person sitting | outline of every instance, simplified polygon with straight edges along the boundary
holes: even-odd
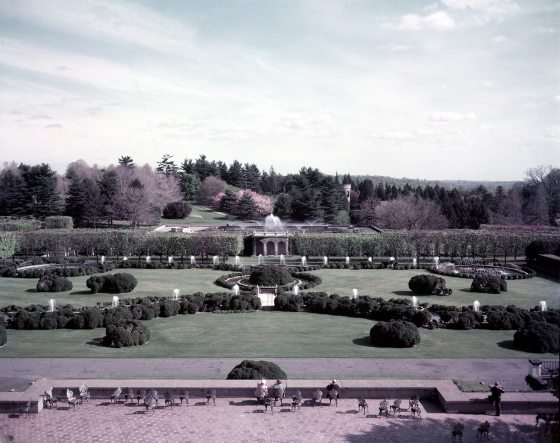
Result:
[[[483,422],[485,423],[480,424],[480,425],[477,431],[477,437],[480,439],[485,436],[488,440],[490,428],[490,423],[487,421]]]
[[[272,387],[271,392],[274,402],[280,400],[282,406],[284,395],[285,397],[285,387],[281,380],[277,379],[275,383]]]
[[[452,436],[453,442],[455,442],[457,438],[460,441],[462,441],[464,426],[462,423],[458,422],[453,426],[452,431]]]
[[[264,399],[268,392],[268,389],[266,380],[264,378],[257,382],[257,387],[255,391],[255,396],[257,400],[257,404],[262,403]]]
[[[336,380],[332,380],[332,382],[331,383],[327,385],[326,390],[327,388],[327,396],[329,400],[329,404],[330,406],[334,398],[335,402],[336,407],[338,402],[339,396],[340,386]]]

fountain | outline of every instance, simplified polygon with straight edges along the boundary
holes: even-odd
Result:
[[[100,263],[103,264],[105,263],[105,257],[103,254],[100,258]]]
[[[478,313],[480,308],[480,302],[477,300],[476,299],[473,303],[473,309],[475,313]]]
[[[354,288],[353,290],[352,288],[352,298],[357,298],[358,294],[358,290]]]
[[[233,291],[236,296],[239,295],[240,289],[239,285],[235,284],[232,289],[233,289]]]
[[[257,264],[260,265],[262,264],[262,254],[259,254]]]
[[[372,263],[372,257],[370,257],[372,256],[368,257],[368,262],[371,263]]]
[[[389,259],[390,262],[392,262],[396,261],[394,256],[391,256]]]
[[[350,257],[348,256],[346,256],[345,261],[346,265],[349,265],[350,263]]]
[[[150,263],[151,262],[151,258],[148,254],[145,259],[146,263]]]
[[[545,301],[541,301],[539,302],[541,311],[543,312],[547,311],[547,302]]]
[[[412,267],[415,268],[417,267],[417,260],[418,259],[414,258],[412,260]]]
[[[328,264],[328,257],[326,256],[323,257],[323,262],[324,266],[327,266]]]
[[[304,256],[302,256],[301,259],[302,266],[306,266],[307,262],[307,258]]]
[[[299,285],[297,284],[295,285],[294,286],[292,290],[293,290],[293,295],[297,296],[299,292]]]
[[[412,299],[412,306],[415,308],[417,308],[418,305],[418,301],[416,296],[413,296]]]
[[[260,294],[260,290],[259,285],[256,285],[256,290],[258,296]]]
[[[213,255],[213,266],[216,266],[219,262],[219,258],[216,254],[214,257]]]
[[[123,261],[127,261],[128,259],[129,258],[125,255],[124,257],[123,255]]]
[[[280,219],[279,217],[275,216],[271,214],[266,217],[264,221],[265,231],[278,231],[283,229],[283,224]]]
[[[171,264],[173,261],[173,256],[168,256],[168,264]]]
[[[437,256],[436,255],[433,259],[434,264],[436,269],[438,269],[439,263],[439,257]]]
[[[280,254],[280,263],[281,265],[285,265],[285,258],[284,254]]]
[[[190,258],[190,264],[193,265],[196,263],[195,256],[191,255]]]
[[[119,304],[119,297],[117,296],[113,296],[112,299],[112,306],[113,308],[117,308]]]
[[[235,266],[240,266],[240,257],[236,255],[235,258]]]
[[[54,312],[54,311],[56,308],[56,303],[54,299],[50,299],[49,302],[49,312]]]
[[[180,291],[179,289],[175,289],[174,288],[173,293],[172,299],[176,301],[178,301],[179,297]]]

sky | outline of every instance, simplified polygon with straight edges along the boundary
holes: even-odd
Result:
[[[250,162],[282,173],[297,172],[302,166],[318,168],[325,173],[347,173],[430,179],[522,180],[528,167],[560,164],[560,2],[551,0],[441,0],[437,1],[343,0],[151,0],[0,0],[0,162],[47,163],[62,173],[68,163],[80,159],[103,167],[116,162],[121,155],[130,155],[137,164],[155,164],[167,153],[178,163],[204,155],[211,160]]]

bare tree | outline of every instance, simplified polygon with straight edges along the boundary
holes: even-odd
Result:
[[[443,215],[439,206],[434,201],[419,199],[415,197],[410,196],[382,202],[377,207],[375,213],[379,227],[383,228],[392,229],[423,230],[421,229],[442,229],[448,227],[448,221]]]

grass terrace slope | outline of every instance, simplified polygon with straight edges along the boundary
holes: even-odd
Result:
[[[442,329],[430,330],[420,329],[422,343],[414,348],[404,349],[370,347],[369,342],[369,331],[375,322],[369,320],[316,314],[275,312],[256,312],[240,314],[221,314],[203,313],[166,318],[160,318],[145,322],[150,329],[152,337],[150,342],[140,347],[113,349],[100,346],[100,340],[105,330],[101,328],[90,330],[56,330],[42,331],[8,330],[8,343],[0,352],[0,357],[139,357],[237,357],[241,358],[260,357],[302,357],[439,358],[529,358],[552,359],[557,357],[550,354],[532,354],[510,349],[514,331],[498,331],[482,330],[460,331]]]

